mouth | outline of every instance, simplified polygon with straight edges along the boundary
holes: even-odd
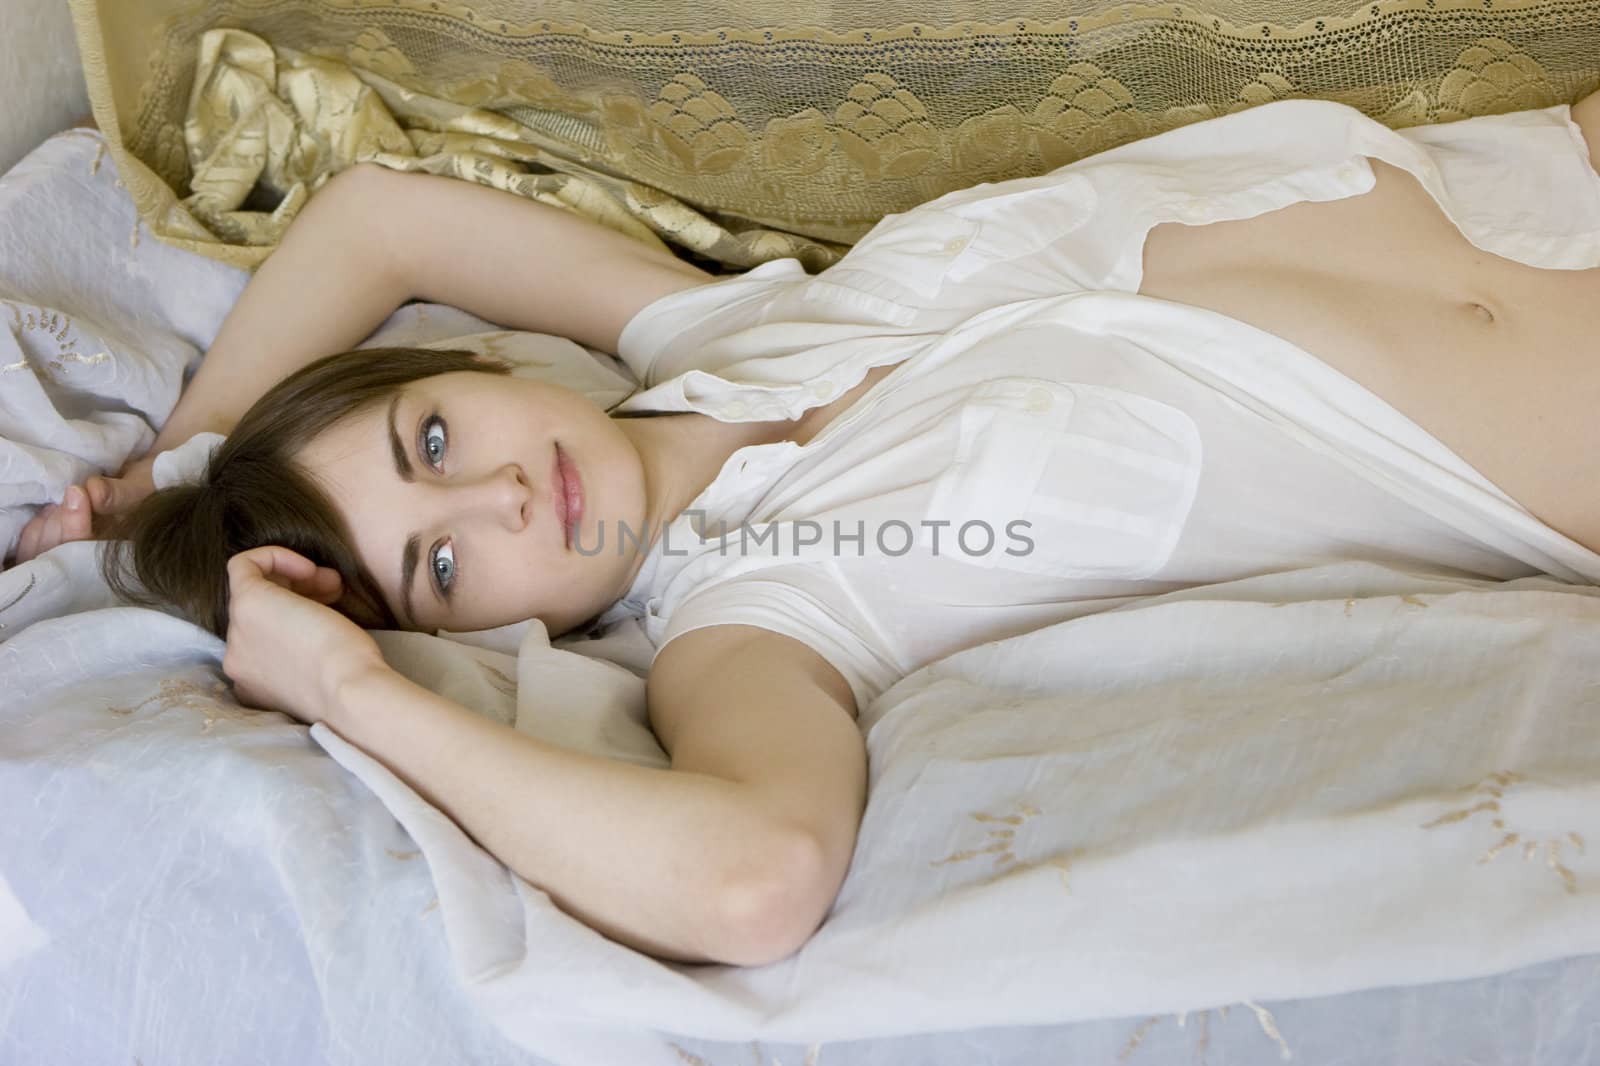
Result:
[[[565,544],[570,551],[574,534],[583,515],[584,494],[580,475],[574,463],[557,442],[554,448],[554,465],[552,481],[555,508],[562,525]]]

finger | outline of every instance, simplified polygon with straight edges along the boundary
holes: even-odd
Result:
[[[91,506],[95,512],[103,514],[119,514],[131,509],[146,493],[141,494],[125,479],[95,476],[87,480],[84,487],[88,495]]]
[[[284,589],[326,605],[336,601],[342,593],[342,582],[337,572],[329,568],[317,566],[309,577],[272,572],[265,575],[267,580]]]
[[[271,580],[275,577],[286,577],[292,579],[309,580],[317,568],[309,559],[287,548],[276,545],[266,545],[247,550],[231,557],[226,568],[231,584],[236,585],[254,580]]]
[[[19,564],[31,560],[35,553],[35,548],[43,523],[37,515],[24,528],[19,538],[16,556],[16,560]]]
[[[332,606],[343,596],[343,582],[337,571],[326,567],[318,567],[314,576],[308,587],[303,590],[304,594],[322,604]]]
[[[113,513],[112,509],[115,498],[115,494],[109,479],[102,477],[96,476],[88,479],[84,486],[91,506],[94,511],[100,513]]]
[[[41,554],[50,550],[59,544],[62,540],[60,510],[59,506],[52,505],[46,518],[43,530],[40,537],[37,551]]]
[[[69,486],[64,500],[65,508],[61,515],[63,536],[67,540],[82,540],[90,535],[92,513],[86,492],[80,486]]]

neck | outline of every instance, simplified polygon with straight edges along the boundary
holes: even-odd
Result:
[[[741,447],[783,439],[786,423],[724,423],[695,412],[643,418],[621,418],[614,420],[622,433],[630,439],[641,461],[645,492],[644,528],[651,536],[647,548],[655,543],[664,528],[678,517],[715,477],[728,457]],[[644,562],[645,552],[640,553],[629,570],[624,591],[630,586]]]

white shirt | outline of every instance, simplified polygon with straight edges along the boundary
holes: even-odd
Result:
[[[1600,185],[1566,106],[1396,132],[1341,104],[1290,100],[1172,131],[1036,177],[966,189],[883,220],[836,265],[812,277],[790,258],[652,302],[623,329],[618,352],[648,386],[618,410],[698,411],[724,421],[790,419],[849,390],[875,365],[900,364],[804,447],[788,442],[743,448],[657,541],[620,611],[639,610],[657,651],[677,635],[712,624],[752,624],[800,639],[842,672],[862,707],[901,676],[950,652],[1181,587],[1352,558],[1507,579],[1542,571],[1570,581],[1600,581],[1600,557],[1537,520],[1432,436],[1368,390],[1281,338],[1205,309],[1138,296],[1144,237],[1156,223],[1240,219],[1307,200],[1334,200],[1371,189],[1371,156],[1412,172],[1475,246],[1538,267],[1600,266]]]

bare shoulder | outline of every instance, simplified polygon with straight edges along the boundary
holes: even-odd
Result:
[[[1591,164],[1600,173],[1600,90],[1587,95],[1572,106],[1571,115],[1574,123],[1579,126],[1588,145]]]

